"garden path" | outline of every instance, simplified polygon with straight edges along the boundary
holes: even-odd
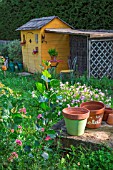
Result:
[[[16,74],[23,76],[32,75],[32,73],[25,72],[21,72]]]

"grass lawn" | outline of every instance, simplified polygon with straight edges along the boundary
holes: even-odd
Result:
[[[82,146],[76,147],[72,146],[69,148],[63,148],[60,142],[55,143],[55,138],[58,137],[54,130],[50,129],[54,124],[63,118],[62,113],[62,109],[68,105],[75,106],[79,106],[82,101],[77,90],[79,87],[79,92],[82,92],[84,88],[91,92],[86,97],[91,97],[92,96],[95,100],[95,94],[98,94],[98,99],[102,100],[113,107],[113,80],[109,80],[105,78],[101,80],[96,80],[92,78],[88,81],[84,76],[75,79],[75,85],[72,86],[68,83],[58,85],[59,82],[55,80],[55,81],[48,82],[43,78],[42,80],[40,74],[38,74],[27,76],[20,76],[14,73],[8,72],[5,78],[2,71],[0,73],[0,127],[1,131],[0,136],[0,146],[1,150],[0,157],[0,169],[15,170],[70,170],[83,170],[81,169],[90,170],[113,170],[113,152],[110,148],[106,147],[100,145],[99,149],[83,148]],[[72,102],[73,96],[73,89],[77,94],[75,98],[76,100]]]

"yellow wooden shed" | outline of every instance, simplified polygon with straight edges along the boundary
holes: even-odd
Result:
[[[21,40],[23,59],[23,63],[24,67],[28,69],[28,71],[32,73],[38,72],[42,71],[40,69],[40,64],[42,64],[42,60],[50,60],[50,55],[49,57],[48,51],[50,48],[54,48],[58,51],[58,55],[57,59],[63,61],[58,64],[57,70],[58,74],[62,69],[68,69],[68,65],[67,61],[70,54],[70,49],[69,34],[63,34],[51,33],[44,31],[47,29],[53,29],[51,28],[58,29],[72,29],[74,28],[56,16],[51,16],[49,17],[45,17],[33,19],[28,22],[17,29],[17,30],[21,31]]]

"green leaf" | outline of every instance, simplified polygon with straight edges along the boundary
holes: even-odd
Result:
[[[13,119],[15,124],[20,123],[22,122],[23,118],[21,114],[19,113],[14,113],[12,116]]]
[[[51,63],[48,61],[43,60],[42,62],[47,66],[50,66]]]
[[[54,79],[52,79],[50,83],[51,87],[56,88],[60,86],[60,80]]]
[[[50,78],[51,78],[51,74],[46,70],[42,71],[42,73],[45,77]]]
[[[55,93],[54,93],[50,96],[50,100],[51,99],[55,101],[57,97]]]
[[[46,132],[48,135],[49,137],[49,134],[56,134],[56,132],[52,129],[47,130]]]
[[[61,164],[65,163],[65,159],[63,157],[61,160]]]
[[[15,113],[11,116],[14,118],[22,118],[22,115],[19,113]]]
[[[44,103],[40,103],[40,107],[46,111],[50,109],[47,104],[48,103],[46,103],[42,102]]]
[[[43,93],[44,92],[46,88],[44,84],[37,82],[36,84],[37,90],[41,93]]]
[[[35,140],[34,145],[36,147],[37,147],[41,144],[36,140]]]
[[[22,120],[24,120],[20,117],[14,117],[13,121],[14,119],[14,123],[18,124],[22,123]]]

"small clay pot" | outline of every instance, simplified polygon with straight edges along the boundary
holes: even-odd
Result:
[[[108,117],[107,122],[109,125],[113,125],[113,114],[109,114]]]
[[[89,111],[90,109],[90,115],[87,121],[86,127],[89,128],[99,128],[101,125],[102,120],[105,108],[105,106],[102,102],[94,101],[91,101],[87,102],[81,103],[80,107],[87,108]]]
[[[80,136],[80,135],[84,134],[85,126],[86,128],[87,119],[89,116],[89,110],[84,108],[76,107],[71,107],[69,108],[64,108],[62,111],[64,118],[67,131],[68,134],[76,136]]]
[[[51,60],[56,61],[56,58],[58,57],[54,56],[51,56]]]
[[[113,109],[112,108],[108,108],[106,107],[104,112],[103,119],[101,120],[106,121],[107,121],[109,114],[113,114]]]

